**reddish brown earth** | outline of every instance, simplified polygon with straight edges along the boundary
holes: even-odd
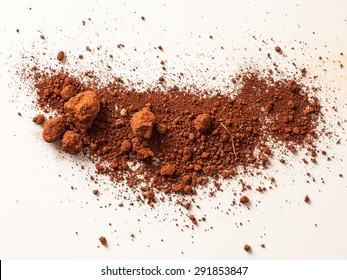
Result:
[[[66,73],[43,73],[36,70],[34,75],[37,92],[37,104],[48,113],[55,110],[59,116],[50,119],[44,124],[43,137],[47,142],[61,141],[62,151],[77,155],[81,150],[95,161],[98,173],[107,175],[115,182],[126,180],[128,186],[136,188],[143,181],[145,186],[139,187],[147,201],[155,201],[155,192],[195,194],[197,185],[204,185],[211,179],[234,177],[238,169],[266,167],[271,160],[273,147],[270,141],[281,143],[293,152],[303,145],[311,146],[313,161],[316,154],[313,144],[317,136],[316,126],[320,113],[320,104],[307,87],[294,80],[275,80],[270,75],[265,77],[257,72],[242,73],[233,81],[237,87],[232,97],[224,94],[174,87],[166,89],[154,88],[142,92],[129,88],[119,78],[100,89],[97,83],[87,86],[78,79]],[[135,171],[129,168],[128,162],[141,163],[140,167]],[[139,179],[137,175],[142,175],[144,179]]]

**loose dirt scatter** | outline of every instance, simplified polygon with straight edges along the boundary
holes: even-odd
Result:
[[[211,124],[211,119],[209,115],[207,114],[200,114],[202,115],[198,115],[194,121],[194,125],[197,131],[203,133],[207,132],[210,128]]]
[[[154,88],[141,92],[127,87],[119,77],[101,89],[96,82],[88,85],[64,72],[56,73],[33,70],[37,95],[37,103],[46,112],[56,111],[60,115],[47,121],[44,127],[43,137],[48,142],[55,142],[63,137],[61,145],[64,151],[75,154],[81,150],[95,162],[98,174],[107,174],[114,182],[126,181],[127,185],[141,191],[148,202],[155,201],[157,191],[168,193],[196,194],[197,185],[204,185],[211,179],[234,177],[240,169],[267,167],[272,158],[271,140],[281,143],[294,153],[302,145],[312,145],[317,137],[316,125],[320,112],[320,105],[317,98],[308,96],[311,90],[293,79],[276,80],[269,76],[265,76],[256,71],[239,73],[234,82],[239,86],[232,97],[225,94],[183,89],[176,87],[166,89]],[[136,170],[129,167],[129,162],[141,164]],[[143,183],[141,187],[135,188]]]

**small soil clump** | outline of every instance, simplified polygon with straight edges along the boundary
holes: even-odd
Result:
[[[44,115],[43,114],[39,114],[37,115],[33,118],[33,122],[39,125],[42,125],[45,121],[46,119]]]
[[[210,129],[211,125],[211,119],[209,115],[207,114],[200,114],[202,115],[198,115],[194,121],[194,125],[196,129],[197,130],[202,133],[206,132]]]
[[[64,100],[68,100],[74,96],[76,95],[76,91],[73,85],[69,85],[65,87],[64,87],[61,92],[61,96]]]
[[[163,176],[172,176],[174,174],[175,170],[175,166],[173,165],[164,165],[160,170],[160,174]]]
[[[277,46],[276,45],[275,50],[277,53],[282,53],[282,51],[281,47]]]
[[[189,216],[188,216],[190,220],[191,220],[193,224],[197,225],[198,222],[197,221],[194,215],[193,214],[189,214]]]
[[[100,243],[104,246],[108,245],[107,244],[107,239],[103,236],[102,235],[99,239]]]
[[[69,130],[64,133],[61,143],[61,147],[63,151],[71,154],[76,155],[81,152],[83,145],[82,140],[82,136],[77,133],[74,132]]]
[[[130,141],[128,140],[124,140],[121,145],[121,148],[120,149],[122,153],[129,153],[132,149],[132,145]]]
[[[144,108],[134,114],[131,120],[131,128],[135,136],[138,136],[143,137],[147,139],[151,138],[153,128],[155,120],[155,116],[150,110],[148,107],[144,107]]]
[[[80,93],[73,97],[69,99],[69,101],[65,103],[64,107],[70,118],[72,118],[78,128],[84,131],[90,128],[99,112],[100,108],[100,104],[98,99],[96,95],[93,91],[86,91]]]
[[[52,143],[60,139],[63,134],[65,131],[65,125],[62,117],[61,116],[57,116],[50,119],[45,123],[43,129],[43,133],[42,135],[44,140],[49,143]]]
[[[245,251],[250,253],[251,251],[251,246],[247,244],[246,245],[245,243],[244,248]]]
[[[63,61],[65,56],[65,53],[63,51],[59,51],[57,55],[57,60],[59,61]]]
[[[243,204],[245,204],[249,202],[249,198],[247,196],[243,196],[240,198],[240,202]]]

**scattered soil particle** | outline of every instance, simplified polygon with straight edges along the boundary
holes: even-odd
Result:
[[[276,52],[281,53],[282,53],[282,51],[281,47],[277,46],[276,45],[275,50]]]
[[[304,68],[300,70],[301,72],[302,77],[306,77],[307,73],[307,69],[305,68]]]
[[[63,61],[65,57],[65,53],[63,51],[59,51],[57,55],[57,60],[59,61]]]
[[[245,204],[249,202],[249,198],[246,196],[242,196],[240,199],[240,203]]]
[[[107,244],[107,239],[103,236],[102,235],[99,239],[99,240],[103,246],[106,246]]]
[[[45,121],[46,120],[44,115],[43,114],[39,114],[37,115],[33,118],[33,122],[39,125],[42,125]]]
[[[129,153],[132,149],[132,145],[130,141],[128,140],[123,140],[122,144],[121,145],[120,151],[123,153]]]
[[[175,166],[173,165],[166,165],[162,166],[160,170],[160,174],[163,176],[172,176],[174,174],[175,170]]]
[[[120,110],[120,114],[123,118],[124,117],[127,115],[127,110],[124,108]]]
[[[193,214],[189,214],[188,216],[190,220],[191,220],[193,224],[197,225],[198,222],[197,221],[194,215]]]
[[[288,83],[288,89],[294,93],[298,92],[299,86],[298,88],[298,84],[293,80],[290,80]]]
[[[167,130],[167,128],[164,124],[158,123],[156,125],[156,131],[160,134],[165,134]]]
[[[246,244],[245,243],[244,248],[245,251],[250,253],[251,251],[252,250],[250,245]]]

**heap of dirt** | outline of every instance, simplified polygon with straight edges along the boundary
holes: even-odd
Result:
[[[43,138],[48,142],[61,141],[62,150],[72,154],[77,154],[81,151],[95,161],[98,173],[107,175],[114,181],[126,180],[128,186],[133,187],[141,185],[140,189],[149,201],[155,200],[156,190],[170,193],[195,194],[197,185],[204,185],[211,179],[234,177],[238,169],[257,168],[261,166],[266,167],[271,158],[273,147],[271,141],[280,142],[294,153],[299,145],[312,145],[312,161],[315,162],[314,141],[317,136],[317,125],[320,113],[320,104],[309,89],[295,80],[275,80],[271,75],[265,76],[257,72],[244,72],[232,81],[237,89],[231,95],[216,93],[209,93],[197,90],[192,91],[185,88],[172,87],[167,89],[155,88],[141,92],[127,87],[120,78],[101,88],[96,84],[87,86],[78,79],[64,72],[46,73],[35,71],[35,86],[37,90],[37,103],[46,113],[55,111],[57,115],[44,123]],[[140,167],[135,170],[129,167],[129,162],[140,163]]]

